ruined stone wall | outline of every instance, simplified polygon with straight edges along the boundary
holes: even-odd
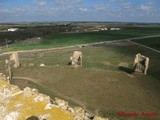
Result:
[[[70,57],[71,63],[73,65],[78,65],[82,66],[82,53],[79,51],[74,51],[73,56]]]
[[[149,64],[149,58],[145,56],[140,54],[139,52],[138,54],[136,54],[134,61],[134,66],[133,64],[135,72],[137,72],[147,74],[147,72]]]
[[[18,53],[16,52],[14,53],[10,56],[10,62],[13,62],[13,67],[15,68],[20,67],[19,58]]]

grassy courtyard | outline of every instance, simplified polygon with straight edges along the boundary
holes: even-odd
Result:
[[[160,54],[142,47],[133,44],[128,42],[116,42],[118,43],[113,43],[80,48],[76,47],[67,49],[41,52],[23,53],[19,54],[22,67],[18,69],[13,69],[13,77],[26,77],[28,80],[22,79],[14,79],[10,82],[17,85],[22,89],[27,86],[33,87],[39,89],[40,92],[50,95],[52,98],[57,97],[66,100],[73,106],[78,105],[98,115],[111,118],[122,120],[158,120],[160,117],[121,117],[117,116],[117,112],[123,111],[131,113],[132,112],[154,112],[159,113],[160,107],[160,102],[159,104],[160,97],[159,93],[160,89],[160,80],[159,69],[160,63],[159,64]],[[140,53],[150,58],[149,70],[147,75],[140,74],[132,72],[133,61],[136,53]],[[69,58],[73,53],[74,50],[78,50],[82,51],[83,55],[83,68],[75,68],[68,66]],[[4,56],[0,58],[1,68],[4,68],[4,61],[8,56]],[[42,62],[47,66],[43,67],[38,67]],[[1,72],[7,72],[5,69]]]

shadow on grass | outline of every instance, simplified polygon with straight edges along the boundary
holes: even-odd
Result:
[[[39,120],[39,118],[35,116],[30,116],[32,117],[29,117],[25,120]]]
[[[129,74],[131,74],[135,71],[133,69],[121,66],[118,68],[118,69],[125,72]]]

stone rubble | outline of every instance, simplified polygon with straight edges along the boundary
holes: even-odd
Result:
[[[29,63],[28,66],[34,66],[34,63]]]
[[[68,106],[68,102],[65,101],[58,98],[55,98],[55,101],[56,105],[57,105],[64,110],[67,110]]]
[[[54,107],[58,107],[58,106],[54,104],[48,103],[45,107],[44,109],[48,110],[53,108]]]
[[[38,90],[29,88],[30,87],[25,87],[27,88],[24,88],[23,92],[24,90],[24,95],[23,93],[24,97],[30,97],[36,95],[38,95]]]
[[[12,112],[5,116],[3,120],[17,120],[19,114],[16,110],[15,112]]]
[[[41,63],[40,66],[41,67],[45,67],[45,64]]]
[[[104,118],[97,116],[96,117],[95,115],[94,120],[110,120],[108,118]]]
[[[74,108],[75,114],[75,120],[83,120],[85,117],[85,113],[84,109],[83,109],[80,107],[76,107]]]
[[[38,94],[34,99],[35,102],[45,101],[46,103],[50,103],[50,97],[43,94]]]

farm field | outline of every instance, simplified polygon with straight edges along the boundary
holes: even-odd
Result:
[[[160,54],[129,42],[114,42],[114,43],[95,45],[81,48],[77,47],[59,50],[39,52],[25,53],[19,53],[21,65],[21,68],[17,69],[12,69],[14,79],[10,82],[17,85],[22,89],[27,86],[37,88],[39,91],[49,95],[53,98],[56,96],[68,101],[72,106],[79,105],[92,112],[98,115],[111,118],[117,120],[132,120],[130,119],[139,120],[159,120],[160,118],[159,116],[155,117],[121,117],[117,116],[117,112],[121,112],[122,111],[131,113],[132,112],[153,112],[160,113],[160,93],[159,95],[160,87],[160,76],[159,72],[160,70],[159,66],[160,66],[159,60],[160,58]],[[136,53],[140,53],[150,58],[149,70],[147,75],[135,73],[132,71],[134,58]],[[74,68],[68,65],[69,59],[75,49],[83,52],[83,68]],[[5,55],[0,57],[0,67],[5,69],[4,60],[9,56]],[[1,72],[2,72],[7,74],[7,70],[1,68]],[[47,66],[43,67],[38,66],[43,63]]]
[[[158,50],[160,50],[160,37],[156,37],[154,38],[150,38],[137,40],[134,40],[134,42],[136,42],[140,44],[148,46],[152,48],[154,48]]]
[[[34,42],[33,43],[29,42],[28,43],[26,42],[31,40],[27,39],[23,41],[25,41],[25,44],[22,43],[24,42],[18,42],[14,44],[9,45],[9,48],[3,47],[2,48],[3,51],[22,50],[38,49],[45,48],[49,48],[66,46],[73,45],[83,44],[90,43],[98,42],[115,40],[131,38],[136,37],[140,37],[154,35],[160,35],[160,29],[159,27],[155,28],[149,27],[141,27],[125,28],[125,27],[121,29],[123,30],[115,31],[107,31],[91,32],[73,33],[64,33],[52,34],[41,36],[41,41],[40,41],[36,39],[32,41]],[[36,42],[33,41],[38,41]]]

